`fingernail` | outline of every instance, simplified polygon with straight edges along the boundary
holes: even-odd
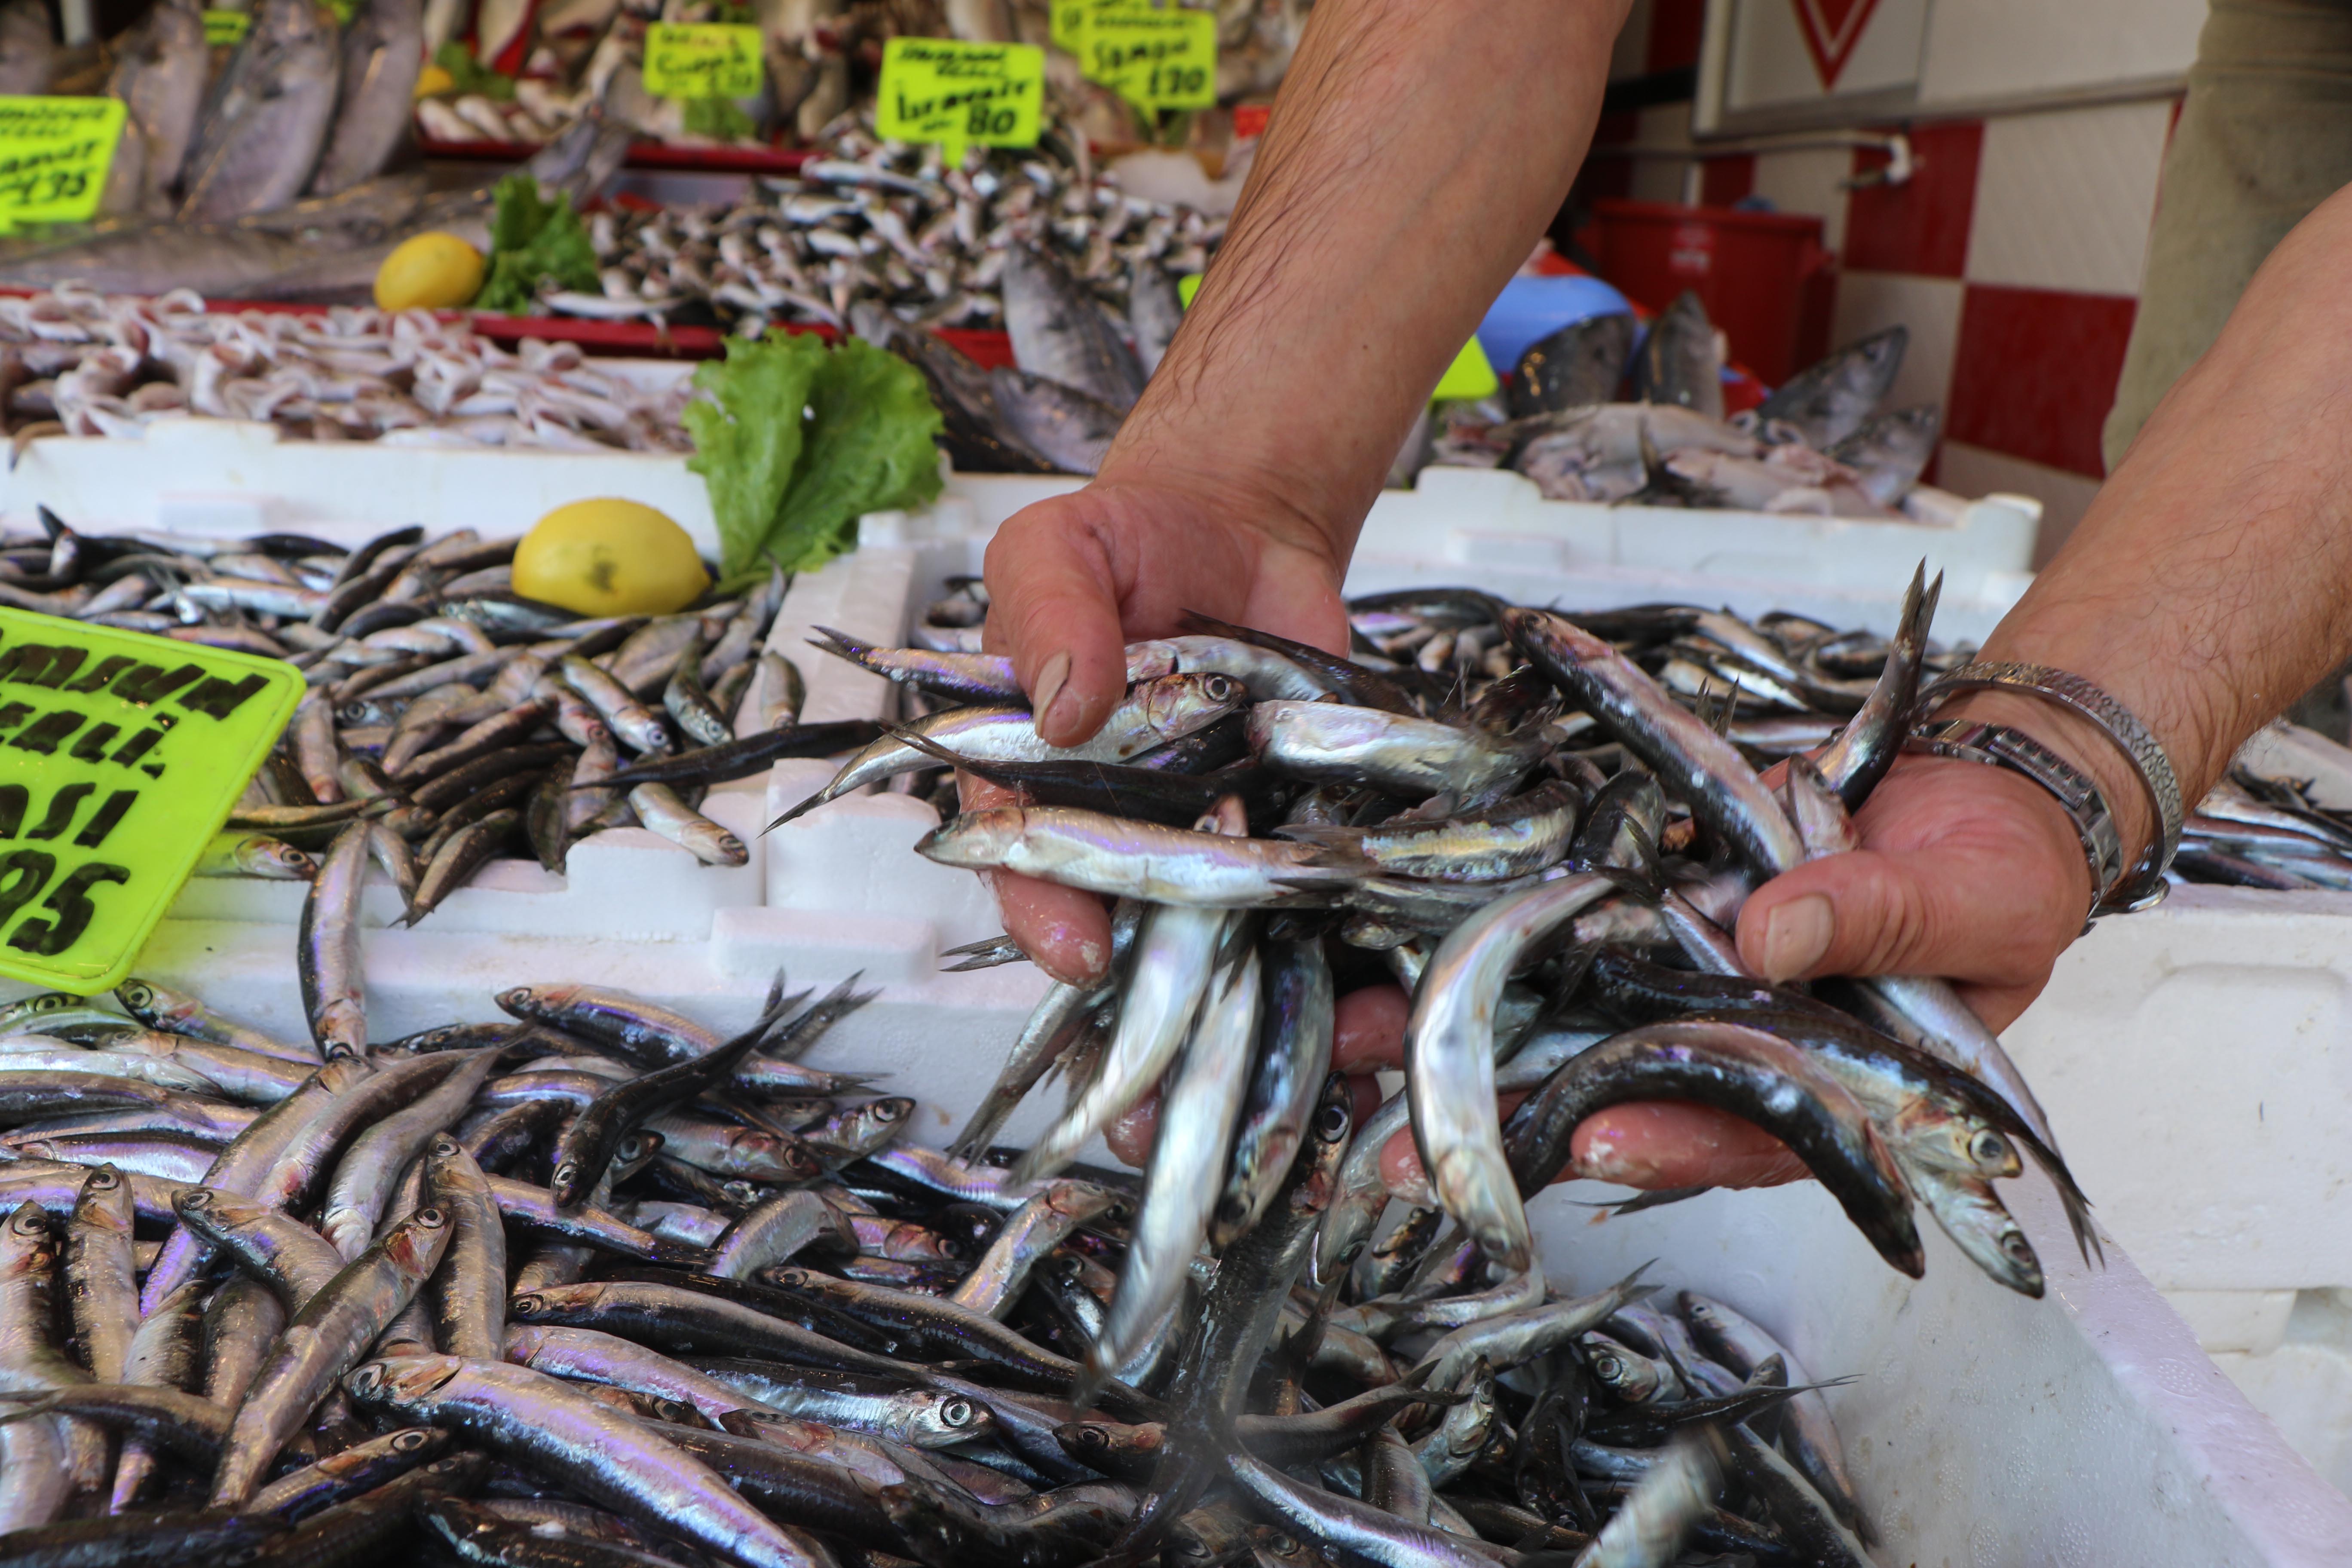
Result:
[[[1071,711],[1056,712],[1056,705],[1061,702],[1072,663],[1069,654],[1065,650],[1054,653],[1041,669],[1032,691],[1033,710],[1038,715],[1037,726],[1041,734],[1058,731],[1058,722],[1066,723],[1075,718],[1075,703],[1062,704]]]
[[[1767,913],[1763,942],[1762,971],[1764,978],[1776,983],[1800,977],[1811,970],[1826,954],[1835,931],[1832,905],[1824,894],[1808,894],[1775,908]]]

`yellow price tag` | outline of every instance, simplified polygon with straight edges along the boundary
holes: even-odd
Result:
[[[0,974],[87,995],[121,982],[276,739],[305,689],[302,673],[279,661],[0,607]]]
[[[646,27],[643,79],[646,91],[654,96],[678,99],[743,99],[758,95],[762,82],[761,34],[757,26],[725,24],[656,24]]]
[[[1092,6],[1084,18],[1079,56],[1085,76],[1148,110],[1208,108],[1215,103],[1217,26],[1214,13],[1170,7],[1160,9],[1118,5]]]
[[[211,47],[232,47],[242,43],[251,26],[251,15],[242,11],[208,9],[201,13],[207,45]]]
[[[0,231],[22,223],[82,222],[94,216],[125,122],[126,106],[121,99],[91,97],[0,97]]]
[[[1038,141],[1044,83],[1044,50],[1034,46],[902,37],[886,44],[877,99],[877,130],[885,139],[942,143],[951,162],[960,159],[966,144],[1025,147]]]

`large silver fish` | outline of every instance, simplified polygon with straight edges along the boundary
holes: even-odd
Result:
[[[342,36],[340,98],[331,132],[310,189],[315,195],[332,195],[378,174],[408,132],[416,81],[424,61],[422,0],[368,0]]]
[[[101,205],[102,212],[158,216],[166,214],[203,107],[210,65],[201,12],[190,0],[161,0],[116,46],[116,63],[107,91],[126,103],[126,123]]]
[[[336,108],[340,70],[332,19],[311,0],[264,0],[251,30],[226,68],[210,101],[185,173],[180,218],[193,222],[224,221],[280,206],[299,194],[310,180]]]

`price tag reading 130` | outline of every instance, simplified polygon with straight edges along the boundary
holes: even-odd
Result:
[[[1044,50],[1033,46],[906,37],[887,43],[877,99],[877,130],[886,139],[941,143],[950,163],[960,161],[965,144],[1026,147],[1038,140],[1044,81]]]
[[[125,123],[126,105],[118,98],[0,96],[0,232],[23,223],[79,222],[92,217],[103,193],[108,171]]]
[[[121,979],[276,739],[304,689],[301,673],[278,661],[0,607],[0,974],[85,994],[110,988]]]
[[[643,78],[646,91],[658,97],[683,99],[743,99],[758,95],[763,80],[761,32],[757,26],[725,24],[654,24],[646,28]]]
[[[1215,95],[1217,24],[1214,13],[1178,8],[1151,9],[1119,5],[1091,7],[1084,16],[1079,54],[1085,76],[1147,110],[1199,109],[1214,106]]]

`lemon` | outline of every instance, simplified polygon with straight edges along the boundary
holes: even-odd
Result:
[[[377,306],[389,311],[415,308],[450,309],[467,305],[481,289],[485,265],[483,256],[463,238],[438,231],[417,235],[401,244],[384,259],[374,279],[373,293]]]
[[[455,79],[447,69],[437,64],[427,63],[422,69],[413,92],[413,97],[419,100],[451,91],[456,86]]]
[[[520,542],[512,564],[512,581],[516,593],[590,616],[669,613],[684,608],[705,592],[710,581],[688,533],[661,511],[635,501],[606,498],[571,502],[546,514]]]

